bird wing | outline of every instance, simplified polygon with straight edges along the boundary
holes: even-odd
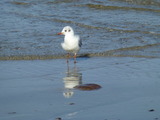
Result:
[[[79,39],[79,44],[80,48],[82,45],[82,41],[83,40]]]
[[[82,41],[79,36],[80,35],[76,35],[76,36],[78,40],[78,44],[80,48],[82,45]]]

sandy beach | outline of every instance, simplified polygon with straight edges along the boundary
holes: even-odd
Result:
[[[0,120],[53,120],[57,119],[68,120],[89,120],[87,119],[100,120],[156,120],[160,119],[160,103],[159,105],[160,97],[160,90],[159,71],[160,61],[156,58],[152,59],[142,58],[120,57],[97,57],[87,58],[78,58],[78,63],[74,65],[72,58],[67,66],[65,59],[41,60],[36,60],[28,61],[24,60],[18,61],[1,61],[0,64],[0,102]],[[75,89],[73,87],[79,84],[87,84],[92,83],[100,85],[102,89],[88,91]]]

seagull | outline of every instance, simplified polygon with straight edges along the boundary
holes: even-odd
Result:
[[[68,58],[67,56],[67,62],[68,64],[68,59],[70,55],[70,53],[73,53],[74,55],[74,63],[76,63],[76,60],[77,54],[79,51],[82,45],[82,41],[81,41],[79,36],[74,34],[74,32],[73,28],[69,26],[65,26],[61,32],[57,34],[60,35],[64,35],[64,41],[65,42],[61,43],[62,48],[69,53],[67,54]]]

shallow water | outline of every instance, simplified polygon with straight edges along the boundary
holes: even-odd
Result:
[[[57,36],[56,33],[60,32],[64,26],[68,25],[72,26],[77,34],[79,34],[83,42],[82,48],[79,54],[82,55],[86,54],[89,56],[121,56],[144,57],[160,57],[160,41],[160,1],[158,0],[99,0],[86,0],[82,1],[78,0],[32,0],[28,1],[24,0],[1,0],[0,3],[1,4],[0,13],[1,14],[0,21],[1,25],[0,26],[0,60],[13,59],[40,59],[59,58],[63,58],[65,53],[61,48],[60,44],[63,40],[63,36]]]

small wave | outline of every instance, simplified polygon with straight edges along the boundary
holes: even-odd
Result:
[[[160,6],[160,4],[159,0],[110,0],[113,1],[126,2],[132,4],[143,5],[147,5]]]
[[[134,7],[128,7],[122,6],[124,7],[120,6],[107,6],[103,5],[89,4],[84,5],[90,8],[102,10],[129,10],[142,11],[156,12],[160,12],[160,10],[156,9],[142,8],[140,8],[136,7],[138,8]]]

